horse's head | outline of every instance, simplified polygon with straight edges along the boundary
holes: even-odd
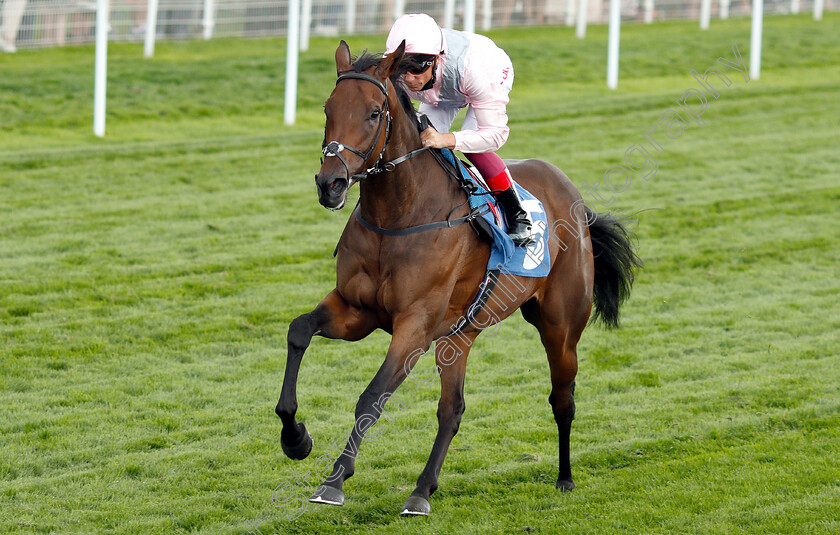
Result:
[[[404,53],[404,42],[397,50],[380,61],[368,64],[351,64],[350,50],[346,42],[341,41],[335,55],[338,78],[336,86],[325,105],[326,123],[322,165],[315,177],[320,203],[330,209],[339,209],[344,206],[349,188],[368,170],[375,166],[382,157],[390,132],[391,119],[389,101],[390,96],[395,94],[388,80],[396,72]]]

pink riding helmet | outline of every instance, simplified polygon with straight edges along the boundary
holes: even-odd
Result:
[[[405,53],[435,55],[443,54],[443,42],[442,31],[433,18],[425,14],[405,14],[395,21],[386,40],[386,55],[393,53],[404,39],[406,43]]]

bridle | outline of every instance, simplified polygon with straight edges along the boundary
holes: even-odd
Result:
[[[374,174],[393,171],[396,165],[412,158],[429,149],[431,147],[422,147],[390,161],[382,163],[385,150],[390,140],[392,122],[388,102],[388,79],[384,84],[374,77],[361,73],[352,72],[339,75],[336,84],[348,79],[358,79],[375,84],[385,96],[384,115],[380,115],[380,119],[374,139],[369,149],[364,153],[355,148],[344,145],[337,141],[323,142],[322,151],[325,157],[337,157],[345,167],[349,186],[355,181],[364,179]],[[466,223],[470,223],[488,211],[489,207],[472,209],[466,217],[451,219],[452,213],[463,204],[453,208],[445,221],[441,221],[399,229],[389,229],[378,227],[364,220],[358,209],[354,210],[355,219],[366,229],[380,234],[391,236],[400,236],[444,228],[450,228]],[[349,166],[341,153],[346,149],[366,161],[370,158],[381,137],[383,121],[385,125],[385,141],[374,165],[361,173],[350,176]],[[472,195],[475,189],[460,180],[460,173],[451,171],[439,151],[430,152],[449,175],[455,178],[468,195]],[[421,116],[419,126],[421,130],[429,126],[429,122],[427,116]]]
[[[380,114],[377,130],[370,148],[364,153],[360,150],[343,144],[337,141],[327,142],[325,138],[322,144],[322,150],[324,157],[337,157],[345,167],[348,182],[348,186],[355,182],[367,178],[371,175],[393,171],[396,165],[414,157],[429,148],[423,147],[388,162],[382,163],[383,156],[391,137],[392,121],[388,101],[388,78],[384,84],[377,79],[364,73],[343,73],[337,78],[336,85],[346,79],[358,79],[372,83],[378,87],[385,97],[384,108],[384,114]],[[360,157],[364,163],[368,162],[380,139],[383,128],[385,124],[385,139],[379,154],[373,166],[362,172],[351,176],[348,164],[341,153],[345,149]]]

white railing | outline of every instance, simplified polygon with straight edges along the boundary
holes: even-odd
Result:
[[[289,0],[158,0],[156,40],[177,40],[232,36],[244,37],[286,36]],[[336,36],[354,33],[368,34],[385,33],[396,16],[403,12],[425,12],[435,17],[440,24],[463,29],[465,0],[306,0],[299,2],[306,12],[300,16],[309,25],[300,32],[303,46],[310,36]],[[0,0],[0,19],[12,20],[16,5],[24,4],[16,35],[9,37],[11,22],[0,22],[0,39],[13,42],[19,48],[59,46],[94,42],[96,0]],[[582,31],[581,24],[604,24],[608,21],[610,0],[584,0],[585,14],[579,10],[582,0],[481,0],[475,2],[475,24],[478,31],[510,26],[578,24]],[[685,19],[699,20],[706,0],[621,0],[621,23]],[[148,0],[111,0],[109,38],[113,41],[144,41]],[[818,11],[837,9],[838,0],[764,0],[764,14],[775,14]],[[711,19],[751,15],[751,0],[711,0],[707,2]]]

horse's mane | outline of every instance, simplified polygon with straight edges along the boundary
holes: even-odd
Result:
[[[419,131],[419,122],[417,119],[417,113],[411,100],[399,82],[400,69],[398,72],[390,78],[391,82],[396,90],[400,103],[407,114],[416,123]],[[361,73],[374,66],[378,66],[383,59],[383,54],[370,52],[366,48],[365,51],[353,61],[352,65],[354,72]]]

